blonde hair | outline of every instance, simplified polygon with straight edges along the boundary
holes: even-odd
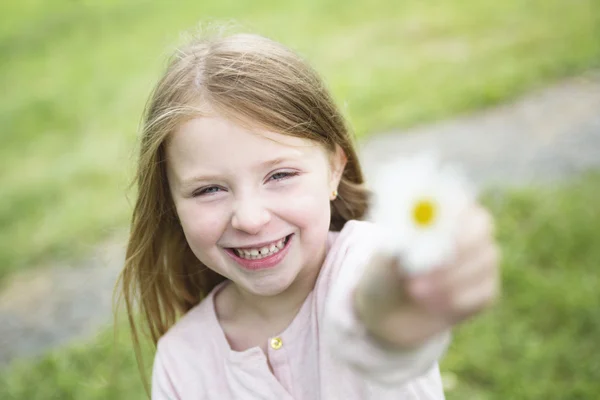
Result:
[[[225,117],[273,131],[317,141],[333,154],[338,144],[345,153],[347,161],[338,189],[338,198],[332,202],[330,230],[340,230],[348,220],[364,218],[369,197],[363,185],[363,176],[351,135],[343,118],[319,76],[296,54],[278,43],[257,35],[237,34],[207,38],[195,38],[175,53],[150,97],[145,109],[135,184],[139,195],[134,206],[125,264],[116,290],[122,289],[139,367],[147,390],[147,382],[143,370],[138,329],[140,325],[155,343],[185,313],[200,302],[224,278],[205,266],[195,257],[187,243],[178,220],[167,182],[165,148],[169,136],[182,122],[202,114],[207,105]],[[142,323],[136,322],[136,312],[141,312]]]

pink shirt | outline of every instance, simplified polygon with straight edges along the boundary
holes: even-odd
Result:
[[[159,340],[155,358],[152,382],[152,399],[206,399],[227,400],[231,399],[296,400],[411,399],[436,400],[444,397],[437,361],[443,354],[449,342],[449,333],[445,333],[413,351],[401,351],[386,349],[370,337],[354,313],[351,294],[369,257],[377,247],[379,234],[369,222],[349,221],[340,233],[331,232],[328,241],[329,250],[314,288],[289,326],[278,336],[270,339],[267,354],[257,347],[239,352],[231,349],[217,319],[214,304],[214,296],[225,284],[219,285],[198,305],[192,309]],[[273,372],[268,368],[267,357],[271,364]]]

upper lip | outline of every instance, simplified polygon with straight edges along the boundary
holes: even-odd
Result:
[[[233,246],[229,248],[242,249],[250,249],[261,248],[265,246],[273,244],[281,240],[286,238],[288,235],[284,236],[274,240],[269,241],[265,241],[260,243],[250,245],[240,246]]]

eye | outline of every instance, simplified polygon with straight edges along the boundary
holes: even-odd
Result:
[[[296,172],[287,172],[283,171],[281,172],[277,172],[270,176],[270,179],[273,180],[278,181],[294,176],[298,175],[298,173]]]
[[[192,193],[192,197],[197,197],[216,193],[222,189],[216,186],[209,186],[200,189]]]

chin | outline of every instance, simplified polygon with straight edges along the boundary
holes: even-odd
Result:
[[[295,277],[286,278],[278,277],[272,277],[272,279],[266,278],[260,282],[256,282],[245,289],[252,293],[256,295],[268,297],[278,295],[284,292],[291,286],[295,279]]]

